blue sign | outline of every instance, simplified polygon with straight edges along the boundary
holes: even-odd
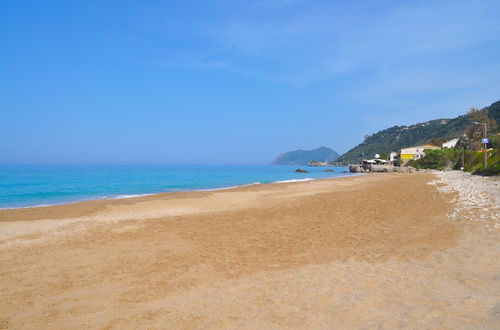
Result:
[[[488,138],[484,138],[481,140],[483,144],[488,144],[489,143],[489,139]]]

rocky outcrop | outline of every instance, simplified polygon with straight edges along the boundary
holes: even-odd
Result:
[[[400,167],[389,165],[382,165],[369,164],[365,165],[353,165],[349,166],[349,171],[352,173],[370,173],[375,172],[380,173],[387,172],[410,173],[416,170],[415,169],[415,168],[409,166],[407,167]]]
[[[311,161],[307,163],[308,166],[315,167],[322,167],[331,166],[333,165],[329,163],[325,161],[326,162]]]
[[[363,173],[364,171],[363,167],[360,165],[350,165],[349,167],[349,171],[352,173]]]
[[[298,173],[310,173],[308,171],[301,169],[296,169],[295,172]]]
[[[405,167],[394,167],[394,168],[393,172],[404,173],[411,173],[418,170],[413,167],[409,166]]]

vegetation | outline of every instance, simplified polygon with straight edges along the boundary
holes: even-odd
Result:
[[[407,164],[416,168],[438,169],[436,170],[450,169],[454,168],[460,161],[464,150],[452,148],[445,148],[447,149],[442,149],[426,150],[425,152],[426,156],[417,160],[412,160]]]
[[[426,150],[426,156],[417,160],[412,160],[407,164],[419,169],[435,169],[439,170],[448,169],[460,169],[463,167],[464,170],[473,174],[488,175],[500,175],[500,149],[494,149],[487,152],[487,167],[485,170],[483,163],[483,152],[479,151],[473,151],[455,148],[446,149]]]
[[[372,157],[377,153],[381,154],[393,151],[399,152],[401,148],[411,147],[416,145],[431,144],[439,145],[444,142],[451,139],[461,137],[459,147],[468,150],[478,150],[480,147],[480,140],[482,132],[482,125],[473,124],[476,122],[487,122],[488,126],[488,132],[490,137],[498,133],[500,121],[500,101],[481,110],[473,109],[465,115],[452,119],[439,119],[417,124],[410,126],[395,126],[381,131],[370,136],[365,136],[365,141],[352,149],[337,159],[338,163],[358,163],[363,157]]]
[[[466,155],[464,163],[465,163],[464,169],[469,172],[473,174],[486,175],[500,175],[500,149],[495,149],[488,152],[487,163],[487,168],[485,169],[483,165],[483,156],[482,152],[468,152]]]

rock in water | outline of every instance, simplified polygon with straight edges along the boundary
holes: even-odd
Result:
[[[301,169],[296,169],[295,172],[298,173],[310,173],[308,171]]]

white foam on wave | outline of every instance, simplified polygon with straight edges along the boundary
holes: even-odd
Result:
[[[284,183],[299,182],[303,182],[316,180],[313,178],[304,178],[302,179],[293,179],[277,181],[273,182],[274,183]]]
[[[113,196],[101,198],[104,199],[124,199],[140,197],[149,196],[155,194],[153,193],[148,193],[144,194],[128,194]]]

